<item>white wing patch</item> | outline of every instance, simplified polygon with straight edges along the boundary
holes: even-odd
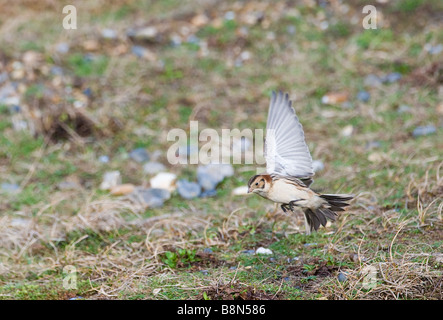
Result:
[[[312,164],[312,158],[305,140],[303,129],[297,117],[287,94],[273,92],[271,99],[267,122],[266,134],[265,153],[266,164],[268,174],[275,173],[286,176],[303,177],[310,177],[314,175]]]

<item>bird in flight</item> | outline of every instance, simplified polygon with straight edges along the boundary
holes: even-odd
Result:
[[[280,205],[284,212],[293,211],[297,206],[303,210],[305,217],[306,234],[317,230],[321,225],[326,226],[327,220],[335,221],[339,211],[343,211],[353,196],[344,194],[320,194],[310,189],[313,179],[312,157],[306,143],[302,126],[292,106],[292,102],[287,94],[280,93],[272,92],[266,128],[265,156],[266,164],[266,173],[251,177],[248,183],[248,193],[255,193]]]

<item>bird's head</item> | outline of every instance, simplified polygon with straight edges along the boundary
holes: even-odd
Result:
[[[271,181],[272,181],[271,177],[268,175],[255,175],[249,180],[248,185],[248,193],[256,193],[260,195],[265,193],[269,191]]]

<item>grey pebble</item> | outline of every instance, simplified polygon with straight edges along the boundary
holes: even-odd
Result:
[[[402,77],[403,76],[399,73],[397,72],[393,72],[386,75],[381,79],[383,83],[393,83],[399,81]]]
[[[366,76],[364,80],[364,85],[366,86],[373,87],[377,87],[381,85],[382,84],[382,80],[378,76],[373,74],[370,74]]]
[[[107,29],[103,29],[101,33],[102,37],[106,39],[113,39],[117,38],[117,33],[116,31],[112,29],[106,28]]]
[[[139,163],[143,163],[149,161],[150,158],[148,152],[143,148],[138,148],[133,150],[129,153],[129,157],[135,161]]]
[[[187,199],[192,199],[198,197],[201,193],[201,187],[198,183],[192,182],[189,181],[185,179],[181,179],[176,182],[177,190],[177,191],[182,198]]]
[[[436,127],[433,125],[428,125],[426,126],[419,126],[414,129],[412,134],[413,134],[414,137],[423,136],[432,134],[436,132]]]
[[[139,197],[138,198],[142,200],[143,204],[151,208],[157,208],[162,207],[165,201],[169,199],[171,195],[169,191],[165,189],[153,188],[138,188],[132,193]]]
[[[364,102],[368,102],[370,100],[370,96],[369,92],[362,90],[363,91],[359,91],[357,95],[357,99],[360,101]]]
[[[398,113],[405,113],[410,112],[411,108],[410,106],[406,105],[402,104],[404,105],[400,105],[397,110]]]
[[[199,197],[201,198],[212,197],[217,195],[217,191],[215,190],[206,190],[208,191],[204,191],[200,193]]]
[[[148,50],[145,48],[141,46],[136,45],[131,47],[131,52],[139,58],[143,58]]]
[[[365,148],[367,150],[376,149],[374,148],[379,148],[381,147],[381,143],[378,141],[369,141],[371,142],[367,142]]]
[[[165,166],[162,163],[156,162],[148,162],[143,165],[143,172],[147,174],[155,174],[166,170]]]
[[[109,158],[107,155],[101,155],[98,159],[99,162],[104,163],[108,163],[110,159]]]
[[[213,252],[214,251],[210,248],[206,248],[202,251],[207,254],[212,254]]]
[[[55,49],[58,53],[65,54],[70,50],[70,47],[68,43],[62,42],[63,43],[58,43],[55,48]]]
[[[337,278],[339,282],[343,283],[343,282],[347,281],[347,277],[346,273],[341,272],[339,273]]]
[[[1,190],[8,193],[18,193],[20,190],[20,186],[14,183],[2,183],[0,186]]]
[[[221,182],[222,182],[225,177],[229,177],[233,175],[234,171],[233,167],[229,164],[210,164],[206,165],[197,167],[197,180],[200,185],[204,190],[209,191],[215,190],[216,186]]]

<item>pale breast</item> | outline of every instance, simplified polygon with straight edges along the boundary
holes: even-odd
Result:
[[[282,179],[277,179],[279,180],[274,180],[272,187],[269,191],[268,196],[269,199],[275,202],[282,203],[288,203],[294,200],[303,199],[307,200],[313,198],[314,192],[308,188],[304,188],[295,185]]]

